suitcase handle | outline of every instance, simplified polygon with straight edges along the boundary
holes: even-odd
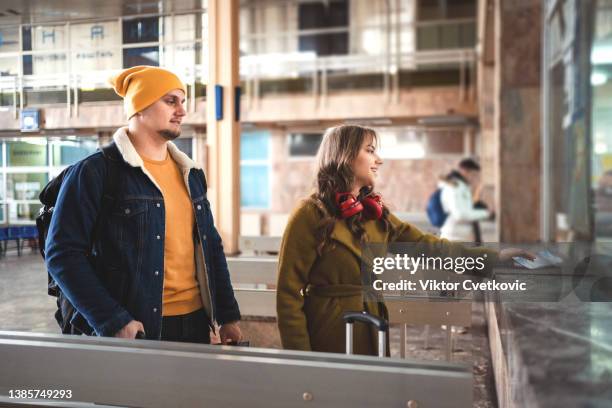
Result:
[[[386,320],[370,314],[364,311],[360,312],[348,312],[343,315],[343,319],[346,325],[346,354],[353,354],[353,326],[354,322],[361,322],[375,326],[378,330],[378,353],[379,357],[386,357],[386,334],[388,330],[388,323]]]
[[[376,327],[380,331],[387,331],[389,326],[386,320],[370,314],[364,311],[360,312],[349,312],[343,315],[343,319],[345,323],[353,323],[357,321],[372,325]]]

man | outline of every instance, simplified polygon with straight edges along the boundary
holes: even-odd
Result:
[[[99,151],[73,166],[62,183],[46,241],[46,260],[48,270],[76,311],[71,323],[84,333],[93,332],[101,336],[135,338],[139,332],[144,332],[147,339],[210,343],[210,330],[216,321],[220,326],[219,335],[223,343],[241,340],[241,332],[237,324],[240,314],[231,283],[220,237],[214,225],[209,203],[206,197],[206,184],[203,171],[171,142],[180,135],[182,120],[186,113],[184,108],[185,86],[175,74],[157,67],[137,66],[123,71],[110,80],[115,90],[123,99],[129,125],[117,130],[113,136],[120,176],[117,180],[106,180],[108,161]],[[117,183],[117,196],[108,211],[100,212],[106,183]]]
[[[441,193],[440,200],[444,211],[448,215],[441,229],[441,237],[454,241],[471,242],[476,242],[480,241],[480,229],[477,221],[488,219],[493,215],[486,208],[476,208],[471,191],[471,187],[479,185],[480,171],[480,165],[472,159],[467,158],[460,161],[458,170],[451,171],[441,183]]]

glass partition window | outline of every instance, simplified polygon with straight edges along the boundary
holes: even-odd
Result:
[[[421,159],[425,157],[425,140],[423,132],[409,128],[382,128],[379,132],[379,154],[382,159]]]
[[[241,165],[241,206],[244,208],[251,208],[264,209],[269,208],[269,171],[267,165]]]
[[[72,65],[78,67],[80,72],[89,71],[121,69],[121,54],[119,46],[121,42],[119,21],[109,21],[107,22],[98,22],[83,24],[74,24],[70,26],[71,50],[72,48],[71,61]]]
[[[9,223],[16,224],[23,223],[31,224],[37,217],[42,206],[40,203],[34,202],[27,203],[21,202],[17,202],[10,205],[8,205],[9,211],[8,215],[9,217]]]
[[[38,196],[45,185],[65,168],[95,152],[98,147],[98,137],[81,137],[71,136],[62,138],[32,138],[0,141],[0,196],[0,224],[29,224],[33,223],[41,206]]]
[[[36,139],[38,140],[26,141],[12,141],[6,143],[7,161],[7,166],[12,167],[32,167],[47,166],[47,143],[45,139]]]
[[[594,38],[591,55],[591,60],[593,64],[591,71],[592,101],[592,159],[591,186],[594,192],[595,200],[595,234],[600,239],[612,240],[612,1],[607,0],[599,2],[596,14],[594,32]]]
[[[19,58],[16,56],[8,56],[6,57],[0,57],[0,77],[5,76],[13,76],[18,75],[19,71]],[[12,82],[5,85],[6,84],[0,84],[0,87],[4,92],[6,88],[10,89],[13,87],[14,81],[10,81]]]
[[[473,47],[476,42],[476,26],[475,22],[459,22],[451,24],[452,20],[449,20],[449,24],[430,25],[426,25],[418,28],[418,40],[417,45],[419,50],[425,50],[448,49]]]
[[[157,17],[149,17],[145,18],[140,18],[125,20],[123,22],[123,44],[143,44],[143,47],[129,48],[123,48],[123,68],[127,68],[139,65],[146,65],[159,66],[160,62],[160,52],[159,48],[160,30],[160,19]],[[145,43],[157,43],[156,45],[145,45]]]
[[[93,140],[60,140],[51,142],[52,158],[52,162],[54,166],[68,166],[88,156],[96,151],[98,147],[97,141]]]
[[[19,38],[19,26],[5,26],[0,28],[0,53],[9,52],[16,52],[20,51]]]
[[[129,48],[123,50],[123,68],[129,68],[135,66],[142,65],[159,66],[159,46],[154,46],[152,47],[147,47]]]
[[[322,56],[327,55],[343,55],[348,53],[348,31],[349,9],[347,0],[333,0],[325,3],[317,2],[301,3],[298,7],[298,25],[300,30],[308,30],[328,28],[334,28],[347,27],[345,32],[322,34],[304,35],[300,35],[299,40],[299,51],[313,51],[318,55]]]
[[[289,147],[289,157],[308,157],[315,156],[317,152],[323,136],[322,133],[295,133],[289,135],[288,141]]]
[[[6,216],[6,203],[5,205],[6,193],[5,188],[6,186],[4,168],[3,164],[4,162],[3,145],[4,144],[0,143],[0,225],[7,223]]]
[[[456,0],[450,1],[428,0],[417,0],[417,11],[419,20],[435,20],[451,18],[463,18],[475,16],[477,11],[477,4],[476,0]]]
[[[202,49],[203,35],[207,35],[205,13],[195,12],[170,16],[158,15],[137,18],[125,17],[118,19],[43,25],[32,25],[28,24],[0,27],[0,106],[10,106],[20,102],[12,94],[23,95],[23,106],[54,103],[66,103],[66,85],[69,81],[86,92],[110,87],[106,80],[110,71],[140,65],[166,66],[179,74],[184,79],[188,78],[192,83],[194,73],[198,74],[197,82],[203,82],[202,73],[198,68],[205,63]],[[25,77],[19,82],[8,76],[19,76],[21,72]],[[103,100],[115,100],[114,95],[105,96]]]
[[[361,0],[352,0],[350,4],[349,20],[350,26],[349,35],[350,53],[355,54],[384,55],[387,50],[394,52],[398,49],[398,34],[399,34],[399,45],[401,53],[411,53],[415,51],[415,32],[414,28],[415,8],[406,4],[392,2],[388,5],[381,1]],[[387,40],[384,28],[386,24],[388,6],[390,11],[399,24],[398,29],[399,33],[393,33]],[[390,46],[386,46],[389,39]]]
[[[241,139],[241,206],[244,208],[255,208],[262,209],[269,208],[270,204],[269,160],[270,138],[270,133],[267,131],[242,132]]]
[[[442,68],[448,71],[440,82],[459,83],[460,62],[466,57],[455,53],[453,48],[474,48],[476,35],[476,0],[445,1],[423,0],[390,2],[383,0],[351,0],[262,2],[258,0],[240,1],[240,42],[242,79],[262,78],[260,96],[270,92],[308,92],[314,88],[313,74],[324,72],[330,74],[329,86],[325,80],[325,87],[333,92],[347,89],[347,84],[358,83],[360,88],[381,88],[383,83],[382,73],[402,71],[397,86],[426,83],[414,71],[430,72]],[[200,10],[185,14],[163,15],[155,11],[147,17],[122,17],[117,19],[49,25],[28,25],[0,28],[0,76],[24,74],[23,106],[41,104],[117,100],[105,80],[109,74],[100,72],[140,65],[165,66],[176,72],[187,82],[205,83],[207,72],[207,16],[203,2]],[[0,77],[0,106],[9,106],[20,103],[13,95],[13,83]],[[82,90],[77,101],[69,101],[65,93],[68,81]],[[371,58],[385,55],[387,49],[391,54],[400,53],[400,57]],[[429,50],[446,51],[451,53],[431,56]],[[393,19],[387,20],[387,10],[392,12]],[[201,86],[194,89],[195,95],[200,95]]]
[[[193,159],[193,138],[188,138],[182,137],[184,138],[179,138],[173,141],[173,142],[179,149],[180,150],[188,156],[188,157]]]
[[[407,1],[391,2],[383,0],[333,0],[325,2],[308,1],[292,2],[260,2],[256,0],[241,1],[240,26],[241,75],[243,80],[262,79],[255,91],[259,96],[270,93],[317,92],[314,77],[320,73],[328,79],[321,83],[321,93],[360,89],[381,89],[385,87],[386,73],[395,74],[399,71],[399,80],[392,83],[392,87],[444,85],[452,85],[467,82],[462,86],[471,86],[475,56],[477,17],[476,0],[460,0],[451,2],[429,1]]]
[[[31,56],[32,65],[31,70],[31,74],[36,75],[41,75],[57,73],[62,73],[67,71],[67,55],[65,51],[66,45],[66,37],[65,26],[56,25],[54,26],[30,26],[30,43],[32,51],[45,51],[45,53],[38,53]]]
[[[32,44],[32,51],[51,50],[59,50],[65,48],[66,39],[65,26],[61,25],[52,25],[48,26],[31,26]]]
[[[41,191],[48,181],[48,173],[8,173],[6,177],[7,195],[6,199],[8,209],[9,223],[14,223],[33,222],[42,206],[37,198]]]
[[[322,66],[330,76],[329,89],[335,91],[347,89],[337,84],[359,83],[362,88],[382,88],[382,72],[431,71],[444,61],[452,68],[446,78],[454,84],[460,80],[453,76],[464,58],[452,53],[434,57],[424,53],[428,65],[419,61],[419,50],[455,51],[451,48],[471,48],[475,46],[476,0],[460,0],[449,2],[430,0],[388,2],[384,0],[330,0],[326,2],[263,2],[256,0],[243,0],[240,12],[241,78],[286,79],[286,82],[261,83],[261,93],[265,94],[267,89],[296,92],[307,92],[315,86],[310,82],[314,72],[320,72]],[[67,103],[66,86],[69,80],[83,91],[78,101],[116,100],[113,92],[91,92],[109,86],[104,79],[109,75],[99,72],[141,65],[164,66],[176,71],[182,79],[204,83],[207,73],[207,15],[204,9],[187,14],[158,15],[154,12],[147,17],[123,17],[119,19],[47,25],[25,25],[0,28],[0,76],[25,74],[23,105]],[[13,96],[13,83],[0,77],[0,106],[10,106],[18,102]],[[403,75],[398,84],[422,84],[421,78]],[[385,55],[386,50],[401,53],[400,57],[370,58]],[[387,22],[389,7],[394,18]],[[349,75],[362,75],[355,79]]]
[[[591,101],[592,92],[597,99],[597,92],[592,90],[589,77],[597,68],[597,36],[593,37],[593,11],[591,2],[560,1],[545,3],[545,11],[543,43],[543,125],[544,130],[542,143],[543,159],[542,204],[541,230],[543,241],[590,241],[594,236],[593,225],[601,225],[597,219],[600,214],[593,212],[595,195],[591,191],[593,183],[590,149],[594,141],[592,137],[593,130],[597,131],[597,124],[590,119],[594,109],[598,110],[597,101]],[[590,46],[592,39],[595,44],[593,50]],[[611,225],[608,219],[606,229]]]
[[[146,18],[127,19],[123,21],[123,43],[126,44],[153,42],[158,42],[160,34],[159,25],[159,17],[148,17]]]
[[[186,74],[191,71],[197,62],[196,57],[200,44],[196,42],[197,26],[199,22],[196,15],[188,14],[190,15],[180,15],[168,16],[163,18],[163,23],[164,43],[170,42],[174,44],[163,47],[162,60],[162,65],[182,74]]]
[[[474,0],[457,0],[450,2],[441,2],[437,0],[418,0],[417,5],[417,17],[420,24],[417,30],[417,49],[422,50],[447,49],[458,48],[466,48],[475,46],[476,42],[476,28],[477,2]],[[440,21],[441,19],[444,23],[431,24],[430,21]]]
[[[48,173],[44,173],[7,173],[7,199],[16,201],[31,200],[38,201],[38,196],[43,187],[48,183]]]
[[[62,73],[67,72],[67,58],[65,53],[53,53],[49,54],[45,54],[37,55],[32,56],[32,75],[58,74]]]

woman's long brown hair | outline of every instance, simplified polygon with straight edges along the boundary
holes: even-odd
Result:
[[[352,166],[361,149],[366,138],[371,138],[375,143],[379,138],[373,129],[356,125],[340,125],[326,130],[317,155],[316,187],[311,199],[323,214],[323,219],[317,231],[317,238],[320,243],[317,249],[319,256],[325,247],[330,243],[330,236],[336,223],[340,217],[340,211],[335,201],[335,193],[340,192],[351,192],[354,180],[354,174]],[[346,219],[347,226],[355,238],[362,242],[368,238],[362,224],[363,211]],[[383,215],[380,221],[384,223],[385,230],[389,228],[388,215],[390,211],[383,205]],[[367,188],[361,188],[358,199],[372,192]]]

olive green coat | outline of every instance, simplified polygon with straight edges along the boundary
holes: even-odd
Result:
[[[333,245],[331,249],[325,249],[320,257],[317,253],[318,240],[316,232],[323,218],[322,210],[317,207],[312,200],[305,200],[295,209],[288,222],[282,241],[279,262],[277,293],[277,308],[278,324],[283,347],[288,349],[345,353],[345,328],[342,317],[345,312],[364,310],[378,316],[386,317],[386,309],[383,304],[375,301],[364,301],[364,297],[360,290],[362,286],[361,270],[362,250],[360,242],[353,237],[344,220],[337,220],[331,235]],[[382,222],[376,220],[366,221],[364,225],[369,243],[410,242],[440,245],[444,253],[450,254],[465,251],[464,247],[425,233],[389,214],[391,228],[386,232]],[[377,351],[376,330],[357,323],[354,328],[354,353],[376,355]],[[325,293],[308,293],[307,286],[328,289]]]

